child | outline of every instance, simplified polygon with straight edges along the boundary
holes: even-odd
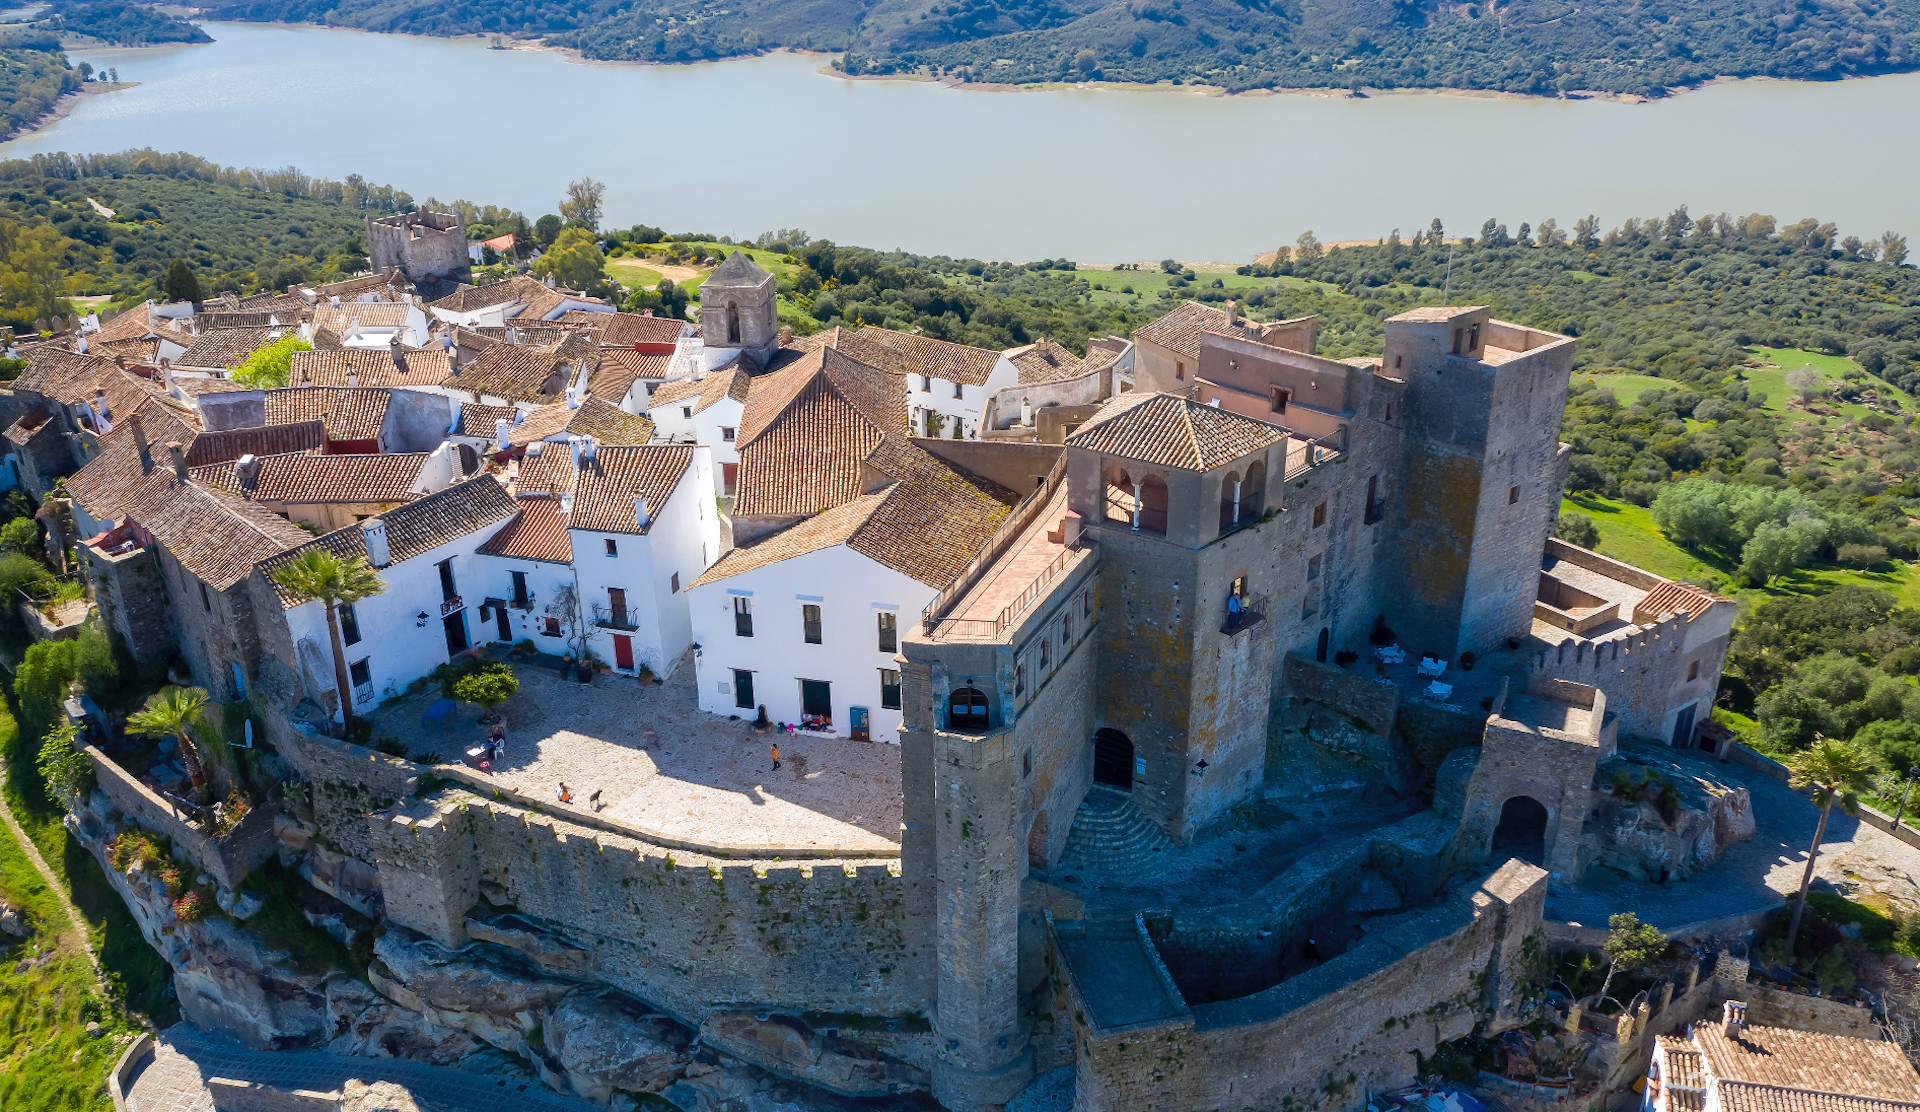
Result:
[[[779,749],[776,741],[771,748],[772,763],[774,771],[778,771],[780,767]]]
[[[569,804],[573,801],[570,787],[563,782],[560,782],[558,790],[558,798],[560,803]]]

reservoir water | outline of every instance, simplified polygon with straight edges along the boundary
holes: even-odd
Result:
[[[568,180],[587,174],[608,182],[607,221],[741,236],[790,225],[849,244],[991,258],[1243,260],[1313,229],[1323,242],[1410,233],[1438,215],[1451,234],[1474,233],[1489,215],[1511,226],[1596,213],[1606,226],[1671,210],[1769,212],[1786,222],[1813,215],[1867,239],[1891,228],[1920,241],[1920,145],[1906,140],[1920,123],[1920,73],[1831,83],[1732,82],[1649,104],[1421,95],[1211,97],[1168,89],[991,92],[904,81],[847,81],[818,73],[826,59],[783,54],[698,66],[586,65],[549,50],[490,50],[481,42],[272,25],[214,23],[212,45],[70,52],[139,86],[83,98],[67,117],[0,147],[0,158],[52,151],[186,150],[229,165],[298,168],[336,180],[352,172],[426,196],[514,206],[532,218],[553,210]]]

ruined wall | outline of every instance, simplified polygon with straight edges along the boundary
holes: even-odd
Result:
[[[144,669],[156,668],[164,662],[167,651],[175,646],[172,604],[155,547],[150,547],[119,557],[108,557],[92,546],[83,544],[75,546],[84,558],[104,622],[119,633],[135,663]]]
[[[451,793],[436,803],[419,803],[390,818],[372,817],[389,918],[430,934],[434,928],[464,940],[466,912],[476,900],[543,920],[594,954],[591,975],[694,1023],[720,1005],[887,1016],[926,1014],[933,1005],[924,979],[913,970],[929,962],[908,909],[902,879],[891,864],[826,861],[795,864],[725,861],[656,847],[515,807]]]
[[[232,891],[277,848],[272,819],[279,809],[277,799],[256,807],[228,837],[217,840],[182,819],[177,809],[139,782],[98,749],[83,744],[81,751],[94,763],[97,788],[137,825],[167,838],[186,851],[192,861],[211,876],[219,887]]]
[[[379,219],[368,217],[364,223],[371,269],[377,272],[398,267],[410,280],[421,281],[430,276],[463,282],[471,282],[471,257],[468,252],[464,222],[457,214],[418,211]]]
[[[382,810],[417,790],[419,769],[412,763],[329,737],[310,733],[293,726],[282,713],[265,714],[267,739],[308,788],[317,832],[325,846],[364,862],[375,862],[376,845],[368,826],[367,813]]]
[[[1463,817],[1454,850],[1455,859],[1464,864],[1486,860],[1505,804],[1516,797],[1529,797],[1545,807],[1544,862],[1558,875],[1573,877],[1579,875],[1581,835],[1592,804],[1597,762],[1609,754],[1602,751],[1598,720],[1584,737],[1539,725],[1542,713],[1550,714],[1557,706],[1545,699],[1509,697],[1505,711],[1489,717],[1482,746],[1472,757],[1471,775],[1464,790]],[[1594,693],[1591,716],[1603,720],[1607,703],[1604,694]]]

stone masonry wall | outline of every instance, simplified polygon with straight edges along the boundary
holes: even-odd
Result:
[[[92,745],[80,747],[94,765],[98,789],[138,826],[167,838],[186,851],[190,859],[221,887],[235,892],[249,874],[277,850],[278,844],[273,833],[273,818],[279,809],[277,803],[256,807],[228,837],[216,840],[183,820],[172,806],[138,781]]]
[[[386,820],[371,817],[389,917],[415,929],[463,939],[467,905],[477,900],[543,920],[595,954],[594,976],[698,1025],[710,1009],[724,1006],[896,1016],[930,1013],[933,1000],[918,970],[929,962],[895,865],[825,861],[797,864],[726,861],[667,850],[515,807],[449,792],[435,803],[419,803]]]
[[[156,667],[165,660],[166,651],[174,646],[172,605],[155,550],[150,547],[122,557],[107,557],[90,545],[79,545],[104,621],[119,633],[136,663],[144,669]]]
[[[1677,616],[1634,633],[1597,642],[1573,639],[1539,652],[1528,662],[1529,676],[1549,677],[1598,687],[1607,697],[1609,707],[1617,714],[1621,735],[1659,739],[1669,696],[1684,672],[1683,652],[1685,640],[1684,625]]]
[[[317,831],[326,846],[367,863],[375,862],[376,844],[370,834],[366,816],[412,794],[418,783],[419,768],[412,763],[322,735],[310,734],[291,725],[282,713],[264,715],[268,741],[308,787]]]

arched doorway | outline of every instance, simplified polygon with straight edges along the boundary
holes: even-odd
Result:
[[[1096,783],[1130,791],[1134,766],[1133,745],[1127,735],[1117,730],[1102,727],[1096,734],[1094,740],[1094,779]]]
[[[985,731],[988,727],[988,706],[985,694],[978,689],[963,687],[954,690],[950,698],[949,729],[956,731],[975,732]]]
[[[732,344],[737,344],[741,342],[741,333],[739,309],[737,303],[729,301],[727,308],[726,316],[727,334],[727,343]]]
[[[1165,480],[1157,475],[1146,475],[1140,481],[1139,493],[1140,503],[1137,526],[1140,531],[1164,536],[1168,527],[1169,491]]]
[[[1328,659],[1330,639],[1330,629],[1323,627],[1318,636],[1316,651],[1316,662],[1325,663]]]
[[[1517,857],[1543,867],[1545,863],[1545,836],[1548,813],[1544,805],[1529,796],[1516,796],[1506,801],[1492,839],[1491,860],[1496,861]]]

